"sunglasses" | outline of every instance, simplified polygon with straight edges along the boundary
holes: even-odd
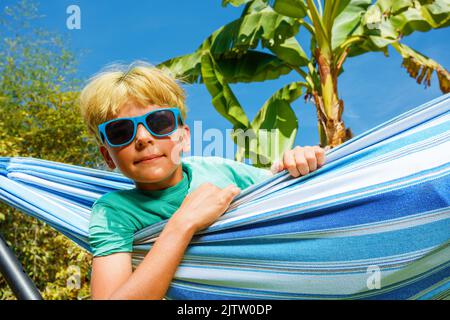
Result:
[[[128,144],[133,141],[136,135],[138,125],[142,123],[147,130],[155,137],[162,137],[169,136],[177,130],[180,121],[181,126],[182,122],[180,112],[178,108],[162,108],[150,112],[141,116],[126,118],[118,118],[103,123],[98,126],[99,134],[103,143],[107,142],[112,147],[120,147]]]

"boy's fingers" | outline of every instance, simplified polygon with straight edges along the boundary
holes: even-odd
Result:
[[[280,172],[282,169],[283,171],[283,164],[280,160],[276,160],[272,165],[270,169],[270,171],[274,174]]]
[[[241,192],[241,189],[236,186],[232,184],[231,184],[222,190],[222,191],[227,199],[231,200],[232,199]]]
[[[314,148],[309,146],[306,146],[304,149],[305,158],[307,162],[309,167],[309,171],[315,171],[317,168],[317,160]]]
[[[296,162],[294,156],[294,152],[290,151],[288,151],[284,153],[283,160],[284,166],[289,172],[293,177],[299,177],[300,175],[300,173],[298,169],[297,168]]]
[[[306,158],[305,155],[305,149],[300,147],[293,148],[295,160],[297,170],[302,176],[307,174],[310,172],[310,168]]]
[[[325,150],[322,148],[318,146],[314,146],[314,150],[316,155],[317,161],[317,165],[320,167],[324,165],[325,163]]]

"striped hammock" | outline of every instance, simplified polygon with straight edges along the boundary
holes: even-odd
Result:
[[[197,234],[190,245],[167,293],[167,299],[436,299],[450,297],[450,93],[403,114],[354,138],[327,153],[327,165],[304,177],[294,179],[284,172],[278,174],[264,182],[244,190],[222,217],[207,229]],[[106,192],[134,187],[132,181],[120,174],[31,158],[0,158],[0,200],[49,224],[88,251],[88,224],[91,207],[94,201]],[[166,223],[161,222],[135,233],[133,264],[137,265],[144,258]]]

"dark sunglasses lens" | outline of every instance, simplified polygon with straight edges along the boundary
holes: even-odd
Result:
[[[133,135],[134,129],[134,125],[132,121],[128,120],[119,120],[110,123],[106,125],[105,130],[107,136],[110,143],[116,145],[123,144],[130,141]]]
[[[161,110],[150,114],[146,119],[147,126],[156,134],[161,135],[167,135],[171,133],[176,129],[175,126],[176,125],[175,116],[173,112],[169,110]]]

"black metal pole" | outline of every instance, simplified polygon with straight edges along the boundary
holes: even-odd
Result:
[[[13,252],[7,245],[5,241],[0,234],[0,272],[3,276],[15,295],[19,300],[42,300],[42,297],[36,286],[24,271],[21,264],[16,257]]]

